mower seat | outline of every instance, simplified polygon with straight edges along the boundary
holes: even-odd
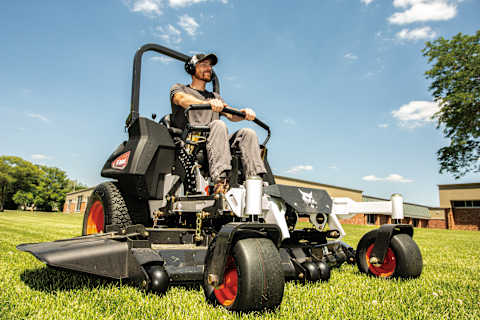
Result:
[[[182,135],[183,131],[183,130],[172,126],[171,123],[171,114],[166,114],[159,122],[159,123],[164,125],[168,130],[172,136],[172,137],[176,136],[180,137]]]

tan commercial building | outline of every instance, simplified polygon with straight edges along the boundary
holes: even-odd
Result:
[[[465,230],[480,230],[480,183],[468,183],[464,184],[452,184],[438,185],[440,203],[440,207],[445,208],[447,211],[446,228],[450,229]]]

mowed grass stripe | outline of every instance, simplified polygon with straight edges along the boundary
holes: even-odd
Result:
[[[360,274],[356,266],[346,265],[334,270],[330,282],[303,285],[293,282],[287,282],[282,306],[275,312],[242,315],[230,313],[220,308],[215,308],[205,303],[202,289],[198,286],[172,286],[164,296],[145,293],[127,282],[112,281],[92,276],[47,268],[29,254],[17,251],[14,247],[20,243],[48,241],[77,236],[81,229],[82,216],[78,214],[10,212],[0,213],[0,319],[221,319],[413,319],[480,319],[480,232],[441,230],[415,229],[414,238],[419,245],[424,259],[424,272],[418,280],[382,280]],[[347,234],[346,241],[355,248],[360,237],[373,227],[344,225]]]

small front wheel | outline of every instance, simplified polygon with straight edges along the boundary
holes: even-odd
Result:
[[[362,237],[358,245],[356,252],[356,259],[359,270],[363,273],[366,273],[376,277],[385,278],[415,278],[420,276],[423,266],[423,262],[420,250],[414,240],[408,234],[397,234],[392,237],[383,262],[379,264],[374,264],[369,261],[372,253],[377,235],[379,230],[372,230]]]
[[[231,311],[252,312],[250,311],[271,310],[277,308],[281,303],[283,296],[285,279],[278,250],[270,239],[262,238],[249,238],[240,240],[236,243],[231,253],[227,258],[224,274],[224,279],[222,284],[216,288],[208,283],[208,268],[205,270],[203,286],[207,302],[211,303],[215,305],[220,305]],[[212,256],[214,243],[207,254],[206,261],[207,267]]]

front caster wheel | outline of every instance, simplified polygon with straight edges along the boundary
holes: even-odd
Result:
[[[207,302],[211,303],[214,305],[220,305],[231,311],[250,312],[250,311],[271,310],[277,308],[281,303],[283,297],[284,287],[284,275],[278,250],[270,239],[263,238],[251,238],[239,240],[235,245],[226,263],[223,282],[217,289],[208,283],[208,268],[205,269],[203,287]],[[213,245],[206,256],[206,266],[208,266],[213,252]]]
[[[164,294],[168,289],[170,280],[168,275],[166,271],[163,266],[154,265],[144,268],[148,276],[148,284],[146,288],[147,291],[151,291],[157,294]]]
[[[392,237],[383,262],[379,264],[374,264],[370,262],[370,258],[377,236],[378,230],[372,230],[362,237],[358,245],[356,252],[356,259],[359,270],[370,275],[383,278],[415,278],[420,276],[423,267],[423,263],[421,253],[415,241],[408,234],[397,234]]]

